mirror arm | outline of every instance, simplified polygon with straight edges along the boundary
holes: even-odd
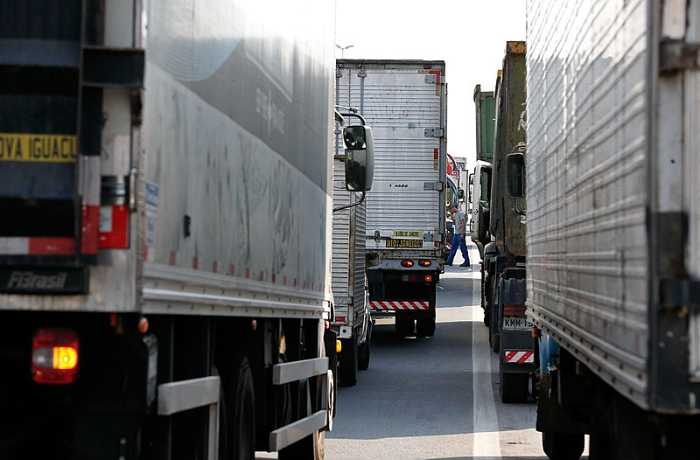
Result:
[[[359,205],[363,203],[364,200],[367,192],[363,191],[361,193],[361,197],[359,202],[341,206],[332,210],[334,213],[341,210],[351,208]]]
[[[346,113],[341,113],[339,112],[342,116],[353,117],[359,118],[362,124],[362,125],[366,125],[366,123],[365,119],[362,115],[358,113],[359,111],[358,109],[351,107],[342,106],[336,105],[336,109],[341,109],[349,111]]]

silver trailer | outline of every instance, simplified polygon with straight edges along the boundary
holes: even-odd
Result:
[[[6,326],[0,337],[0,458],[113,459],[253,458],[255,450],[279,451],[279,458],[322,458],[324,434],[332,420],[336,339],[326,326],[332,318],[330,281],[333,88],[333,4],[324,0],[276,3],[274,15],[295,21],[272,21],[264,3],[247,1],[211,2],[174,0],[84,1],[9,0],[2,4],[0,47],[0,207],[5,217],[0,227],[0,322]],[[298,15],[300,9],[316,15]]]
[[[373,323],[367,302],[366,259],[365,231],[366,225],[366,198],[361,194],[346,190],[345,169],[345,155],[340,136],[341,132],[338,128],[334,155],[333,184],[333,206],[332,289],[334,300],[334,317],[331,327],[337,332],[342,344],[342,350],[338,357],[339,367],[339,384],[351,386],[357,384],[358,370],[365,370],[369,367],[371,348],[371,335]]]
[[[336,61],[336,105],[357,107],[372,128],[375,141],[375,169],[372,190],[367,199],[367,251],[379,255],[379,264],[367,269],[370,292],[370,306],[373,315],[395,315],[397,332],[404,334],[434,335],[435,330],[435,299],[436,285],[443,267],[442,251],[445,243],[446,149],[446,102],[445,61],[395,60],[360,60],[342,59]]]
[[[690,459],[699,456],[693,441],[700,429],[700,309],[700,218],[699,103],[698,44],[700,40],[700,2],[694,0],[615,2],[600,0],[581,3],[552,0],[530,0],[527,7],[528,53],[528,86],[527,235],[528,258],[527,301],[529,316],[542,333],[539,341],[541,367],[538,430],[542,431],[545,451],[551,459],[577,458],[583,448],[583,433],[591,433],[591,459]]]

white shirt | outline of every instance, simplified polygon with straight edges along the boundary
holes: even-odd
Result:
[[[455,234],[461,234],[465,224],[466,219],[464,213],[459,210],[455,212],[454,222]]]

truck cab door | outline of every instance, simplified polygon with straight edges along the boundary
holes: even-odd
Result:
[[[477,161],[474,171],[471,199],[472,208],[471,210],[470,233],[472,241],[478,244],[484,244],[486,238],[485,231],[488,227],[487,214],[490,209],[491,179],[492,175],[492,164],[482,161]]]

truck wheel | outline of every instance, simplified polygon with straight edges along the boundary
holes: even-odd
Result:
[[[498,353],[500,350],[500,335],[498,332],[498,320],[497,315],[492,314],[489,315],[490,324],[489,331],[489,343],[494,353]]]
[[[359,370],[367,370],[370,364],[371,350],[371,340],[373,325],[372,320],[369,323],[369,328],[365,342],[359,347],[358,366]]]
[[[247,358],[241,354],[236,354],[228,366],[224,365],[219,371],[222,383],[223,400],[221,405],[222,421],[220,447],[222,453],[221,457],[227,460],[255,460],[255,414],[254,387],[252,373]]]
[[[435,335],[436,325],[436,318],[424,318],[422,319],[418,319],[416,327],[417,335],[423,337],[429,337]]]
[[[303,439],[278,452],[278,460],[324,460],[325,456],[324,450],[325,448],[325,431],[315,431],[315,432]]]
[[[404,319],[396,318],[395,323],[395,330],[397,334],[404,336],[408,336],[413,334],[414,330],[414,320],[410,319]]]
[[[500,350],[500,333],[499,324],[500,320],[499,315],[499,300],[498,293],[497,278],[493,277],[491,284],[490,296],[491,300],[489,304],[490,313],[489,342],[494,353],[498,353]]]
[[[357,336],[353,331],[352,336],[348,339],[342,339],[342,349],[339,362],[340,368],[339,376],[341,385],[346,386],[354,386],[357,384],[358,376],[358,351]]]
[[[575,433],[542,432],[542,443],[543,449],[548,458],[552,460],[578,460],[581,456],[584,450],[584,434]]]
[[[504,403],[525,403],[529,394],[529,374],[525,373],[505,373],[501,370],[500,375],[500,391],[501,401]]]
[[[278,460],[324,460],[325,436],[325,431],[315,431],[311,434],[278,452]],[[300,381],[298,394],[299,398],[298,404],[299,412],[298,416],[302,418],[310,414],[306,408],[311,407],[311,413],[314,409],[312,403],[310,406],[311,388],[308,379]]]

